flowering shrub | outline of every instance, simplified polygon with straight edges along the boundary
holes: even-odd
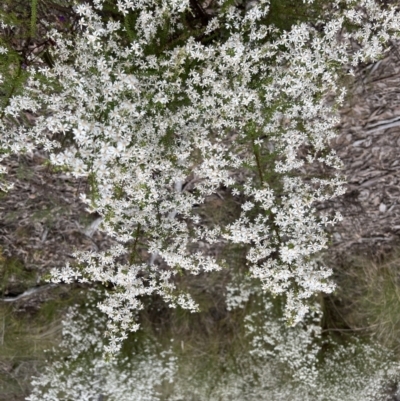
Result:
[[[122,358],[106,361],[102,356],[103,348],[102,333],[105,328],[106,319],[104,315],[100,314],[91,305],[85,311],[82,318],[82,311],[77,307],[70,309],[63,323],[63,340],[57,352],[50,356],[46,367],[41,375],[33,379],[32,385],[33,389],[27,400],[33,401],[40,400],[96,400],[104,397],[108,400],[122,400],[154,401],[159,399],[159,392],[156,388],[161,386],[163,382],[171,381],[176,369],[173,357],[168,351],[156,356],[150,344],[144,345],[141,353],[128,359]]]
[[[221,357],[216,367],[214,362],[206,375],[199,375],[195,362],[199,355],[184,359],[178,348],[161,351],[158,343],[146,340],[144,344],[136,343],[137,352],[125,357],[120,355],[107,363],[102,357],[102,334],[107,318],[94,310],[92,304],[83,309],[74,308],[69,311],[63,324],[63,341],[57,352],[53,351],[43,372],[32,381],[33,389],[28,401],[72,400],[136,400],[141,401],[172,400],[176,401],[193,400],[225,401],[254,400],[332,401],[343,400],[356,401],[363,400],[368,401],[389,400],[390,388],[399,381],[400,365],[391,361],[391,354],[378,345],[354,341],[346,346],[337,344],[328,337],[323,338],[320,327],[321,314],[317,311],[307,315],[304,323],[291,328],[277,314],[272,302],[266,298],[260,298],[260,311],[251,313],[247,320],[247,336],[240,339],[240,343],[250,343],[251,351],[235,355],[231,358]],[[195,346],[192,351],[195,355],[199,351]]]
[[[66,166],[74,177],[88,177],[91,187],[91,197],[81,196],[90,209],[103,217],[101,228],[116,240],[117,244],[107,251],[76,253],[77,264],[52,273],[54,282],[101,282],[109,286],[108,297],[99,306],[109,317],[110,352],[117,351],[127,332],[137,328],[131,312],[142,307],[141,296],[158,293],[172,306],[176,305],[195,311],[197,306],[189,294],[180,293],[174,283],[174,275],[184,272],[195,274],[222,269],[222,262],[196,250],[196,243],[226,241],[248,247],[248,269],[271,294],[285,296],[287,320],[294,324],[301,321],[309,309],[309,300],[315,293],[332,291],[331,272],[312,257],[327,246],[325,227],[340,220],[340,215],[326,216],[315,213],[315,204],[343,193],[342,178],[332,172],[341,168],[341,162],[329,147],[338,120],[334,109],[344,100],[345,90],[339,83],[345,69],[352,70],[358,63],[376,60],[385,50],[385,43],[399,31],[400,17],[395,7],[383,8],[373,0],[339,0],[319,5],[317,18],[310,22],[294,23],[286,29],[280,29],[269,22],[269,0],[259,0],[235,7],[231,1],[216,1],[206,12],[198,2],[186,1],[119,0],[115,3],[95,0],[92,6],[82,3],[75,7],[79,18],[74,35],[51,31],[53,66],[31,64],[24,93],[11,98],[0,123],[1,143],[4,152],[32,152],[37,146],[46,149],[53,165]],[[207,226],[193,209],[222,187],[243,201],[241,216],[225,225]],[[310,177],[304,173],[309,165],[324,164],[332,174],[328,177]],[[22,125],[20,117],[27,109],[37,117],[34,126]],[[148,260],[138,250],[147,248]],[[314,7],[311,0],[303,10]]]
[[[361,400],[389,400],[394,387],[399,384],[400,366],[394,359],[394,353],[374,341],[361,340],[353,336],[337,341],[334,336],[322,332],[321,325],[322,313],[316,304],[312,313],[307,314],[303,322],[293,328],[287,327],[270,301],[265,299],[263,311],[249,315],[247,319],[253,349],[250,353],[252,359],[246,363],[249,365],[247,378],[243,378],[244,392],[249,399],[296,400],[331,401],[343,399],[354,401]],[[251,382],[252,377],[257,379]]]

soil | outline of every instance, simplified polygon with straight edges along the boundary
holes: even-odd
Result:
[[[377,256],[390,250],[398,244],[400,236],[400,67],[400,44],[393,42],[385,57],[375,63],[359,69],[353,82],[348,91],[349,95],[346,103],[340,111],[341,122],[338,127],[340,134],[333,143],[334,148],[344,163],[343,173],[347,179],[347,193],[326,205],[328,209],[340,211],[344,220],[333,230],[333,250],[337,253],[370,253]]]

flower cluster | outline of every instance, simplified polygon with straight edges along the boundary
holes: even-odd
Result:
[[[169,351],[157,355],[150,343],[143,345],[140,355],[134,355],[130,357],[114,359],[108,361],[103,358],[103,346],[102,335],[106,322],[106,316],[98,313],[91,301],[85,307],[84,312],[78,307],[71,308],[63,320],[63,340],[56,352],[49,353],[46,367],[39,377],[33,378],[31,395],[26,400],[31,401],[70,400],[96,400],[100,399],[128,401],[134,399],[140,401],[155,401],[160,399],[158,389],[165,382],[171,382],[176,369],[175,359]]]
[[[144,344],[135,342],[134,351],[127,356],[120,355],[107,362],[102,358],[103,341],[100,337],[106,323],[106,317],[98,314],[93,305],[88,305],[84,309],[74,308],[69,311],[63,325],[63,341],[60,347],[51,353],[42,374],[33,379],[31,395],[26,399],[30,401],[93,400],[97,399],[150,401],[167,400],[182,401],[190,399],[215,401],[290,400],[336,401],[340,400],[361,401],[389,400],[389,388],[398,383],[400,376],[400,364],[391,361],[392,354],[377,344],[368,344],[355,341],[346,345],[339,345],[326,337],[323,341],[320,325],[321,314],[317,309],[306,316],[305,323],[290,328],[276,313],[276,308],[268,298],[260,298],[260,311],[251,313],[247,319],[247,335],[241,340],[241,344],[250,342],[250,352],[220,356],[218,364],[207,363],[208,375],[197,375],[196,357],[184,359],[178,348],[161,351],[158,344],[147,340]]]
[[[310,164],[321,163],[333,171],[341,168],[341,162],[329,147],[338,120],[334,108],[342,102],[345,92],[339,83],[345,69],[381,57],[388,39],[400,32],[400,16],[395,8],[382,8],[373,0],[336,0],[319,8],[320,17],[312,23],[293,23],[289,29],[280,29],[268,22],[269,2],[265,0],[249,3],[243,8],[233,6],[230,1],[216,1],[211,12],[188,1],[118,0],[114,6],[120,20],[106,19],[102,13],[103,0],[96,0],[93,7],[88,4],[76,5],[77,31],[72,37],[55,31],[51,32],[53,66],[29,66],[29,77],[24,94],[13,97],[5,109],[0,134],[2,148],[9,152],[29,151],[39,146],[48,151],[53,164],[68,167],[74,177],[88,177],[92,187],[91,197],[82,199],[104,219],[100,228],[116,240],[117,245],[104,252],[76,253],[77,265],[54,273],[54,281],[96,281],[109,284],[108,298],[100,307],[109,317],[110,351],[115,352],[127,332],[138,328],[131,317],[133,311],[141,307],[141,296],[157,293],[173,306],[179,305],[194,311],[196,303],[175,288],[174,275],[184,272],[195,274],[221,269],[217,259],[195,250],[198,241],[227,241],[248,247],[248,268],[252,275],[260,279],[266,291],[286,297],[286,316],[293,323],[300,322],[308,311],[308,300],[314,293],[332,291],[331,272],[312,258],[327,246],[326,226],[340,221],[340,216],[317,216],[315,204],[343,193],[342,178],[334,174],[329,178],[308,177],[301,173]],[[243,201],[242,214],[227,225],[208,227],[193,210],[221,187]],[[35,125],[12,124],[25,109],[37,115]],[[336,97],[333,107],[327,100],[328,95]],[[148,260],[138,250],[147,248]]]

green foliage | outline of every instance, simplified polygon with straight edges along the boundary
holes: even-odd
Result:
[[[137,38],[137,34],[135,30],[135,26],[137,19],[137,13],[129,12],[124,18],[124,25],[125,31],[128,37],[131,42],[135,41]]]
[[[5,54],[0,54],[0,73],[3,77],[3,83],[0,84],[0,115],[2,114],[5,107],[7,107],[12,96],[18,95],[21,91],[27,75],[23,70],[21,56],[15,51],[9,48]],[[2,46],[1,37],[0,38],[0,46]]]
[[[0,295],[5,295],[9,290],[20,293],[32,286],[35,285],[36,279],[37,278],[35,272],[26,269],[24,265],[18,258],[14,257],[6,257],[0,247]]]
[[[0,7],[0,21],[9,26],[4,29],[0,29],[0,47],[4,48],[8,51],[0,55],[0,73],[3,77],[3,83],[0,84],[0,117],[4,109],[9,103],[10,99],[13,95],[17,95],[21,92],[26,76],[22,66],[24,61],[21,52],[17,50],[16,46],[20,40],[28,40],[30,34],[26,27],[30,25],[29,7],[24,7],[24,2],[13,2],[9,0],[5,0]]]
[[[323,0],[315,0],[311,3],[303,1],[289,0],[270,0],[270,10],[265,21],[269,25],[273,25],[281,30],[290,30],[292,26],[301,23],[318,23],[322,8],[327,6],[330,2]]]
[[[36,34],[37,15],[37,12],[38,0],[31,0],[31,13],[30,30],[30,34],[31,38],[34,38]]]
[[[53,1],[41,0],[3,0],[0,5],[0,21],[6,25],[5,29],[0,28],[0,48],[7,49],[6,53],[0,52],[0,73],[3,77],[3,83],[0,84],[0,118],[2,118],[4,108],[8,106],[10,100],[13,96],[21,94],[28,75],[25,70],[33,58],[36,64],[40,59],[50,67],[54,66],[48,49],[51,43],[46,37],[47,31],[50,27],[55,25],[55,19],[60,12],[66,16],[70,13],[72,5],[68,0],[57,0]]]

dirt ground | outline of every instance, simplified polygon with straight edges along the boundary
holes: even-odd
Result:
[[[333,248],[336,253],[351,252],[360,253],[369,252],[376,255],[388,251],[399,243],[400,235],[400,65],[400,43],[393,43],[383,59],[373,64],[360,68],[348,92],[349,96],[344,107],[340,110],[341,122],[338,127],[340,134],[332,145],[344,163],[343,173],[347,179],[347,193],[324,206],[328,209],[340,211],[344,219],[333,231]]]

